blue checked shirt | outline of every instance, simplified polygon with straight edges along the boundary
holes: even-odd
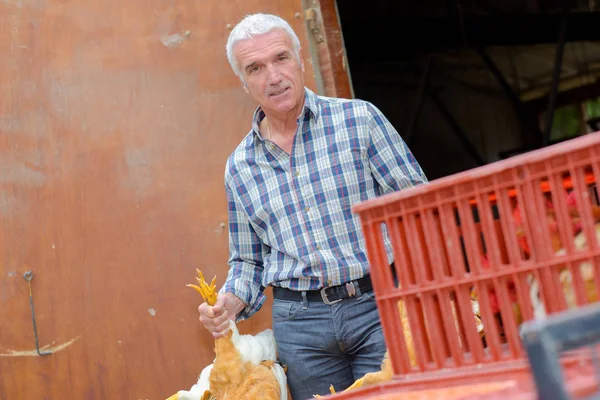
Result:
[[[365,101],[320,97],[305,87],[305,105],[300,117],[291,155],[260,135],[259,124],[265,115],[259,106],[254,113],[252,129],[227,160],[225,178],[229,220],[229,273],[221,292],[231,292],[248,304],[237,319],[246,319],[261,308],[266,298],[263,292],[268,285],[279,286],[296,290],[311,290],[344,283],[360,278],[369,273],[366,249],[358,216],[352,213],[351,207],[362,201],[427,182],[422,169],[396,130],[374,105]],[[384,229],[384,237],[390,263],[393,256],[389,239]]]

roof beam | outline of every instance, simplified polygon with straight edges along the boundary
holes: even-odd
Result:
[[[600,97],[600,80],[561,92],[557,93],[556,104],[557,108],[571,104],[582,102],[589,99],[595,99]],[[549,94],[547,94],[542,97],[529,101],[525,102],[525,106],[533,112],[536,113],[540,113],[546,110],[549,100]]]
[[[451,18],[409,17],[393,15],[372,15],[367,8],[361,8],[361,15],[346,15],[342,17],[342,24],[350,62],[374,62],[384,60],[389,61],[406,59],[409,52],[432,51],[453,48],[475,48],[479,46],[504,45],[526,45],[548,43],[556,43],[560,24],[560,15],[503,15],[479,17],[466,17],[461,21]],[[568,16],[569,29],[565,38],[566,42],[600,40],[600,13],[575,13]]]

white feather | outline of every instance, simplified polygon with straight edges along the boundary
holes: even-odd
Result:
[[[238,330],[234,322],[230,320],[230,328],[233,332],[232,339],[231,337],[232,342],[241,355],[243,361],[250,362],[254,364],[258,364],[263,361],[276,361],[276,345],[272,329],[267,329],[255,335],[240,335]]]
[[[232,332],[231,340],[235,347],[239,352],[243,361],[258,365],[263,361],[276,361],[276,344],[272,329],[267,329],[255,335],[240,335],[235,322],[230,321],[230,328]],[[182,390],[178,391],[179,400],[199,400],[205,391],[210,389],[209,376],[213,366],[212,363],[203,369],[196,384],[188,391]],[[287,400],[287,378],[282,366],[276,363],[271,368],[280,386],[281,392],[281,400]]]
[[[281,392],[280,399],[283,400],[287,400],[287,378],[285,373],[282,367],[278,364],[274,364],[272,368],[272,370],[280,386],[280,394]]]
[[[534,316],[534,320],[540,320],[545,319],[546,315],[544,304],[540,298],[539,284],[537,280],[531,274],[531,278],[529,278],[530,284],[530,296],[533,308]]]
[[[230,321],[230,328],[233,332],[232,341],[234,345],[241,355],[243,361],[250,362],[254,364],[259,364],[263,361],[277,361],[276,358],[277,351],[274,336],[272,329],[267,329],[255,335],[240,335],[234,322]],[[281,365],[275,363],[271,368],[280,386],[281,400],[287,400],[287,377]]]
[[[209,378],[213,365],[212,363],[203,369],[198,379],[197,383],[192,386],[189,391],[182,390],[178,391],[179,400],[199,400],[207,389],[208,391],[210,387]]]
[[[531,275],[528,277],[530,286],[530,296],[534,312],[534,319],[541,320],[546,318],[546,311],[543,302],[540,297],[540,289],[538,281]],[[577,305],[571,273],[567,268],[561,272],[560,276],[561,284],[565,286],[563,290],[568,309]],[[591,281],[593,278],[593,267],[587,260],[579,265],[581,275],[584,281]],[[580,251],[587,248],[587,240],[584,232],[582,231],[575,236],[574,240],[575,250]],[[596,231],[596,239],[600,242],[600,223],[596,223],[595,227]],[[566,249],[562,248],[556,252],[555,256],[563,256],[567,254]]]

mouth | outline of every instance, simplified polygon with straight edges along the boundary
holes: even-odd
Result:
[[[290,88],[288,87],[281,89],[277,91],[273,92],[269,94],[269,97],[275,97],[280,96],[287,92]]]

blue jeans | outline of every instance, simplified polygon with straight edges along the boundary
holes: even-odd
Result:
[[[329,394],[329,388],[332,384],[337,392],[342,391],[367,373],[380,370],[386,348],[373,291],[362,293],[357,293],[356,297],[347,298],[333,305],[328,305],[321,302],[291,301],[275,299],[272,307],[273,329],[278,348],[278,359],[288,367],[287,375],[290,392],[293,400],[309,400],[316,394],[324,395]]]

